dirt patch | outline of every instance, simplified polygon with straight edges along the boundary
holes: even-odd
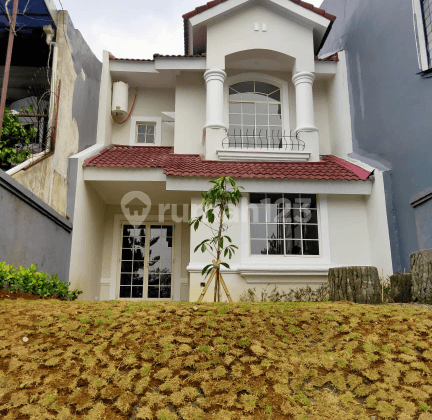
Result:
[[[41,297],[41,296],[29,293],[19,292],[12,291],[10,292],[6,290],[0,290],[0,301],[3,300],[15,300],[19,299],[32,300],[38,300],[42,299],[46,300],[50,299],[59,300],[67,300],[65,299],[59,299],[55,297]]]
[[[372,306],[341,303],[268,303],[209,304],[128,302],[61,302],[52,300],[0,302],[0,417],[4,419],[138,419],[178,420],[351,419],[408,419],[428,418],[432,408],[432,313],[424,309],[380,305]]]

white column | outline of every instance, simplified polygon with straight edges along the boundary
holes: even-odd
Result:
[[[295,86],[296,92],[296,131],[318,131],[314,122],[314,116],[313,95],[312,88],[315,77],[313,73],[304,71],[293,75],[292,80]]]
[[[206,103],[206,124],[204,128],[227,128],[224,122],[224,85],[227,75],[222,69],[209,69],[203,74],[206,81],[207,90]]]

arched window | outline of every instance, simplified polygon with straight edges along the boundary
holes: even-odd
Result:
[[[267,83],[255,81],[248,81],[234,84],[229,87],[229,138],[231,147],[262,147],[266,145],[269,147],[278,147],[279,142],[278,139],[282,134],[283,129],[282,122],[281,95],[280,88]]]

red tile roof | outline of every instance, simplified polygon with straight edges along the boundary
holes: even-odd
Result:
[[[338,157],[329,155],[319,162],[249,162],[227,161],[207,161],[198,155],[173,154],[173,147],[137,146],[111,145],[96,155],[86,160],[83,166],[90,167],[148,168],[160,167],[164,169],[164,174],[174,176],[195,177],[209,177],[214,178],[222,176],[229,176],[237,178],[300,179],[366,181],[371,173]]]
[[[192,11],[183,15],[183,19],[186,21],[193,17],[224,2],[229,0],[215,0],[196,8]],[[330,14],[325,12],[325,10],[316,7],[309,3],[299,0],[290,0],[290,1],[299,5],[320,15],[332,21],[336,20],[336,16]]]
[[[319,58],[316,56],[314,56],[314,60],[317,61],[333,61],[338,62],[339,60],[337,51],[336,53],[329,56],[325,58]]]

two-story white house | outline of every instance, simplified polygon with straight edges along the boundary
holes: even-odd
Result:
[[[185,55],[173,56],[154,55],[152,60],[119,59],[105,50],[100,95],[97,144],[71,158],[70,170],[75,183],[75,202],[69,202],[68,212],[74,222],[69,281],[84,292],[82,299],[197,300],[203,288],[202,268],[212,260],[211,255],[193,252],[196,245],[210,234],[205,227],[194,231],[187,222],[199,206],[202,192],[210,189],[209,181],[224,175],[231,176],[245,190],[228,229],[238,249],[223,277],[234,300],[249,287],[263,288],[272,283],[285,290],[307,285],[316,287],[327,280],[328,269],[335,266],[372,265],[385,275],[392,275],[392,268],[384,190],[381,171],[348,159],[352,149],[351,126],[345,57],[343,50],[321,60],[317,57],[336,17],[299,0],[216,0],[184,15]]]

